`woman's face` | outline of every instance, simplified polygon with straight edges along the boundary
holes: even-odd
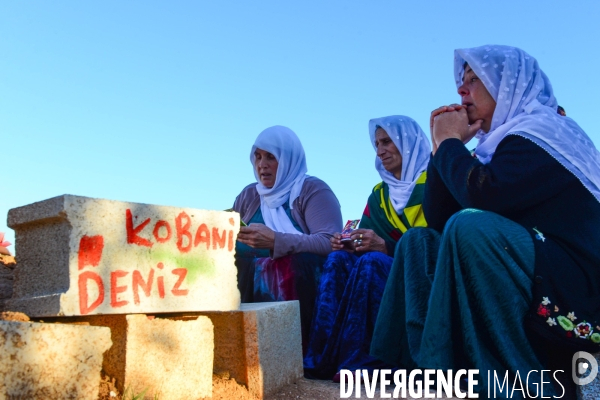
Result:
[[[397,179],[401,179],[402,165],[402,157],[398,149],[385,130],[381,128],[377,128],[375,134],[375,144],[377,151],[377,155],[380,159],[384,168],[389,172],[393,174]]]
[[[255,158],[255,165],[256,171],[260,181],[264,186],[268,188],[272,188],[275,183],[278,166],[278,162],[274,155],[264,150],[257,148],[254,154]]]
[[[480,80],[468,64],[465,64],[463,83],[458,89],[458,93],[461,97],[463,105],[467,107],[467,113],[470,125],[479,120],[483,120],[481,127],[484,132],[489,132],[494,112],[496,106],[496,102],[489,93],[482,81]]]

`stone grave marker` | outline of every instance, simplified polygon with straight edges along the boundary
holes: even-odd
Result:
[[[8,216],[8,226],[15,230],[15,248],[19,255],[19,265],[15,272],[12,298],[6,301],[5,310],[22,312],[32,317],[196,311],[225,311],[238,309],[240,304],[234,261],[235,243],[240,224],[239,213],[203,210],[123,202],[68,195],[64,195],[10,210]]]
[[[111,330],[105,327],[48,324],[12,321],[0,321],[0,399],[86,399],[93,400],[98,399],[100,376],[104,352],[111,347]]]

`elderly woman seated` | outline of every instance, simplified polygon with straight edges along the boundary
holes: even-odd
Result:
[[[331,252],[329,238],[343,226],[339,202],[327,184],[319,179],[308,175],[304,150],[298,136],[291,130],[282,126],[273,126],[260,133],[251,149],[250,157],[257,183],[249,184],[236,198],[233,209],[241,214],[241,219],[249,226],[241,227],[236,245],[236,265],[238,269],[238,284],[243,302],[254,302],[299,300],[300,306],[303,343],[306,344],[321,268],[326,256]]]
[[[411,229],[400,241],[381,304],[370,353],[401,368],[479,369],[478,393],[515,398],[523,396],[575,398],[571,376],[571,358],[576,351],[598,352],[600,340],[600,156],[585,132],[570,118],[557,114],[557,104],[550,82],[534,58],[520,49],[504,46],[485,46],[455,51],[455,76],[462,105],[443,106],[431,113],[433,151],[429,165],[423,205],[429,228]],[[474,156],[462,145],[475,136],[479,139]],[[494,384],[494,375],[502,381],[507,375],[509,384],[502,389]]]
[[[351,233],[352,241],[342,242],[340,234],[336,233],[331,240],[331,246],[335,251],[328,258],[323,270],[308,351],[304,359],[305,376],[337,381],[339,369],[372,369],[385,365],[368,355],[372,333],[381,298],[392,262],[396,243],[407,230],[416,226],[427,226],[421,206],[430,148],[427,138],[417,123],[409,117],[399,115],[373,119],[369,123],[370,141],[376,152],[375,166],[383,181],[375,186],[369,198],[358,229]]]

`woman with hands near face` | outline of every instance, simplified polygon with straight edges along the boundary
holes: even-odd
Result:
[[[475,137],[479,130],[483,135],[490,130],[494,113],[496,102],[480,79],[469,65],[465,64],[462,84],[457,88],[462,100],[462,105],[454,104],[439,107],[431,113],[430,124],[431,140],[433,144],[433,154],[435,154],[440,143],[447,139],[456,138],[465,144]]]
[[[330,237],[331,252],[323,268],[308,350],[304,360],[305,374],[310,377],[336,380],[340,369],[374,369],[385,365],[368,355],[371,337],[381,297],[393,259],[396,243],[408,229],[418,226],[427,226],[421,207],[427,164],[431,150],[425,135],[416,122],[409,117],[397,115],[374,119],[369,122],[369,138],[376,152],[375,166],[382,179],[374,188],[368,199],[359,227],[351,233],[351,241],[343,241],[339,232]]]
[[[306,345],[317,290],[321,267],[331,250],[329,238],[342,227],[341,210],[337,199],[327,184],[319,179],[308,175],[305,154],[298,136],[288,128],[281,126],[273,126],[260,133],[251,149],[250,157],[257,183],[249,184],[236,198],[233,208],[247,225],[240,228],[236,244],[236,265],[238,269],[238,283],[242,302],[253,302],[299,300],[300,306],[303,345]]]
[[[577,351],[600,352],[600,253],[600,155],[587,134],[570,118],[557,114],[558,105],[551,83],[533,56],[515,47],[491,45],[455,51],[454,73],[461,104],[442,106],[432,112],[430,124],[433,147],[424,194],[423,207],[429,227],[409,231],[399,243],[382,300],[370,353],[396,367],[447,370],[456,368],[477,369],[483,378],[492,372],[515,383],[515,377],[528,375],[522,393],[515,396],[576,398],[575,386],[569,374],[572,355]],[[487,394],[494,383],[482,378],[475,387],[477,393]],[[463,145],[474,137],[479,139],[473,154]],[[554,379],[544,380],[543,369]]]

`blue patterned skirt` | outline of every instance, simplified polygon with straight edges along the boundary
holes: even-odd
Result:
[[[370,344],[381,299],[393,259],[381,252],[369,252],[360,257],[345,251],[337,251],[330,254],[323,267],[307,352],[304,359],[305,376],[323,379],[330,379],[341,369],[366,369],[381,368],[386,365],[369,355]]]

